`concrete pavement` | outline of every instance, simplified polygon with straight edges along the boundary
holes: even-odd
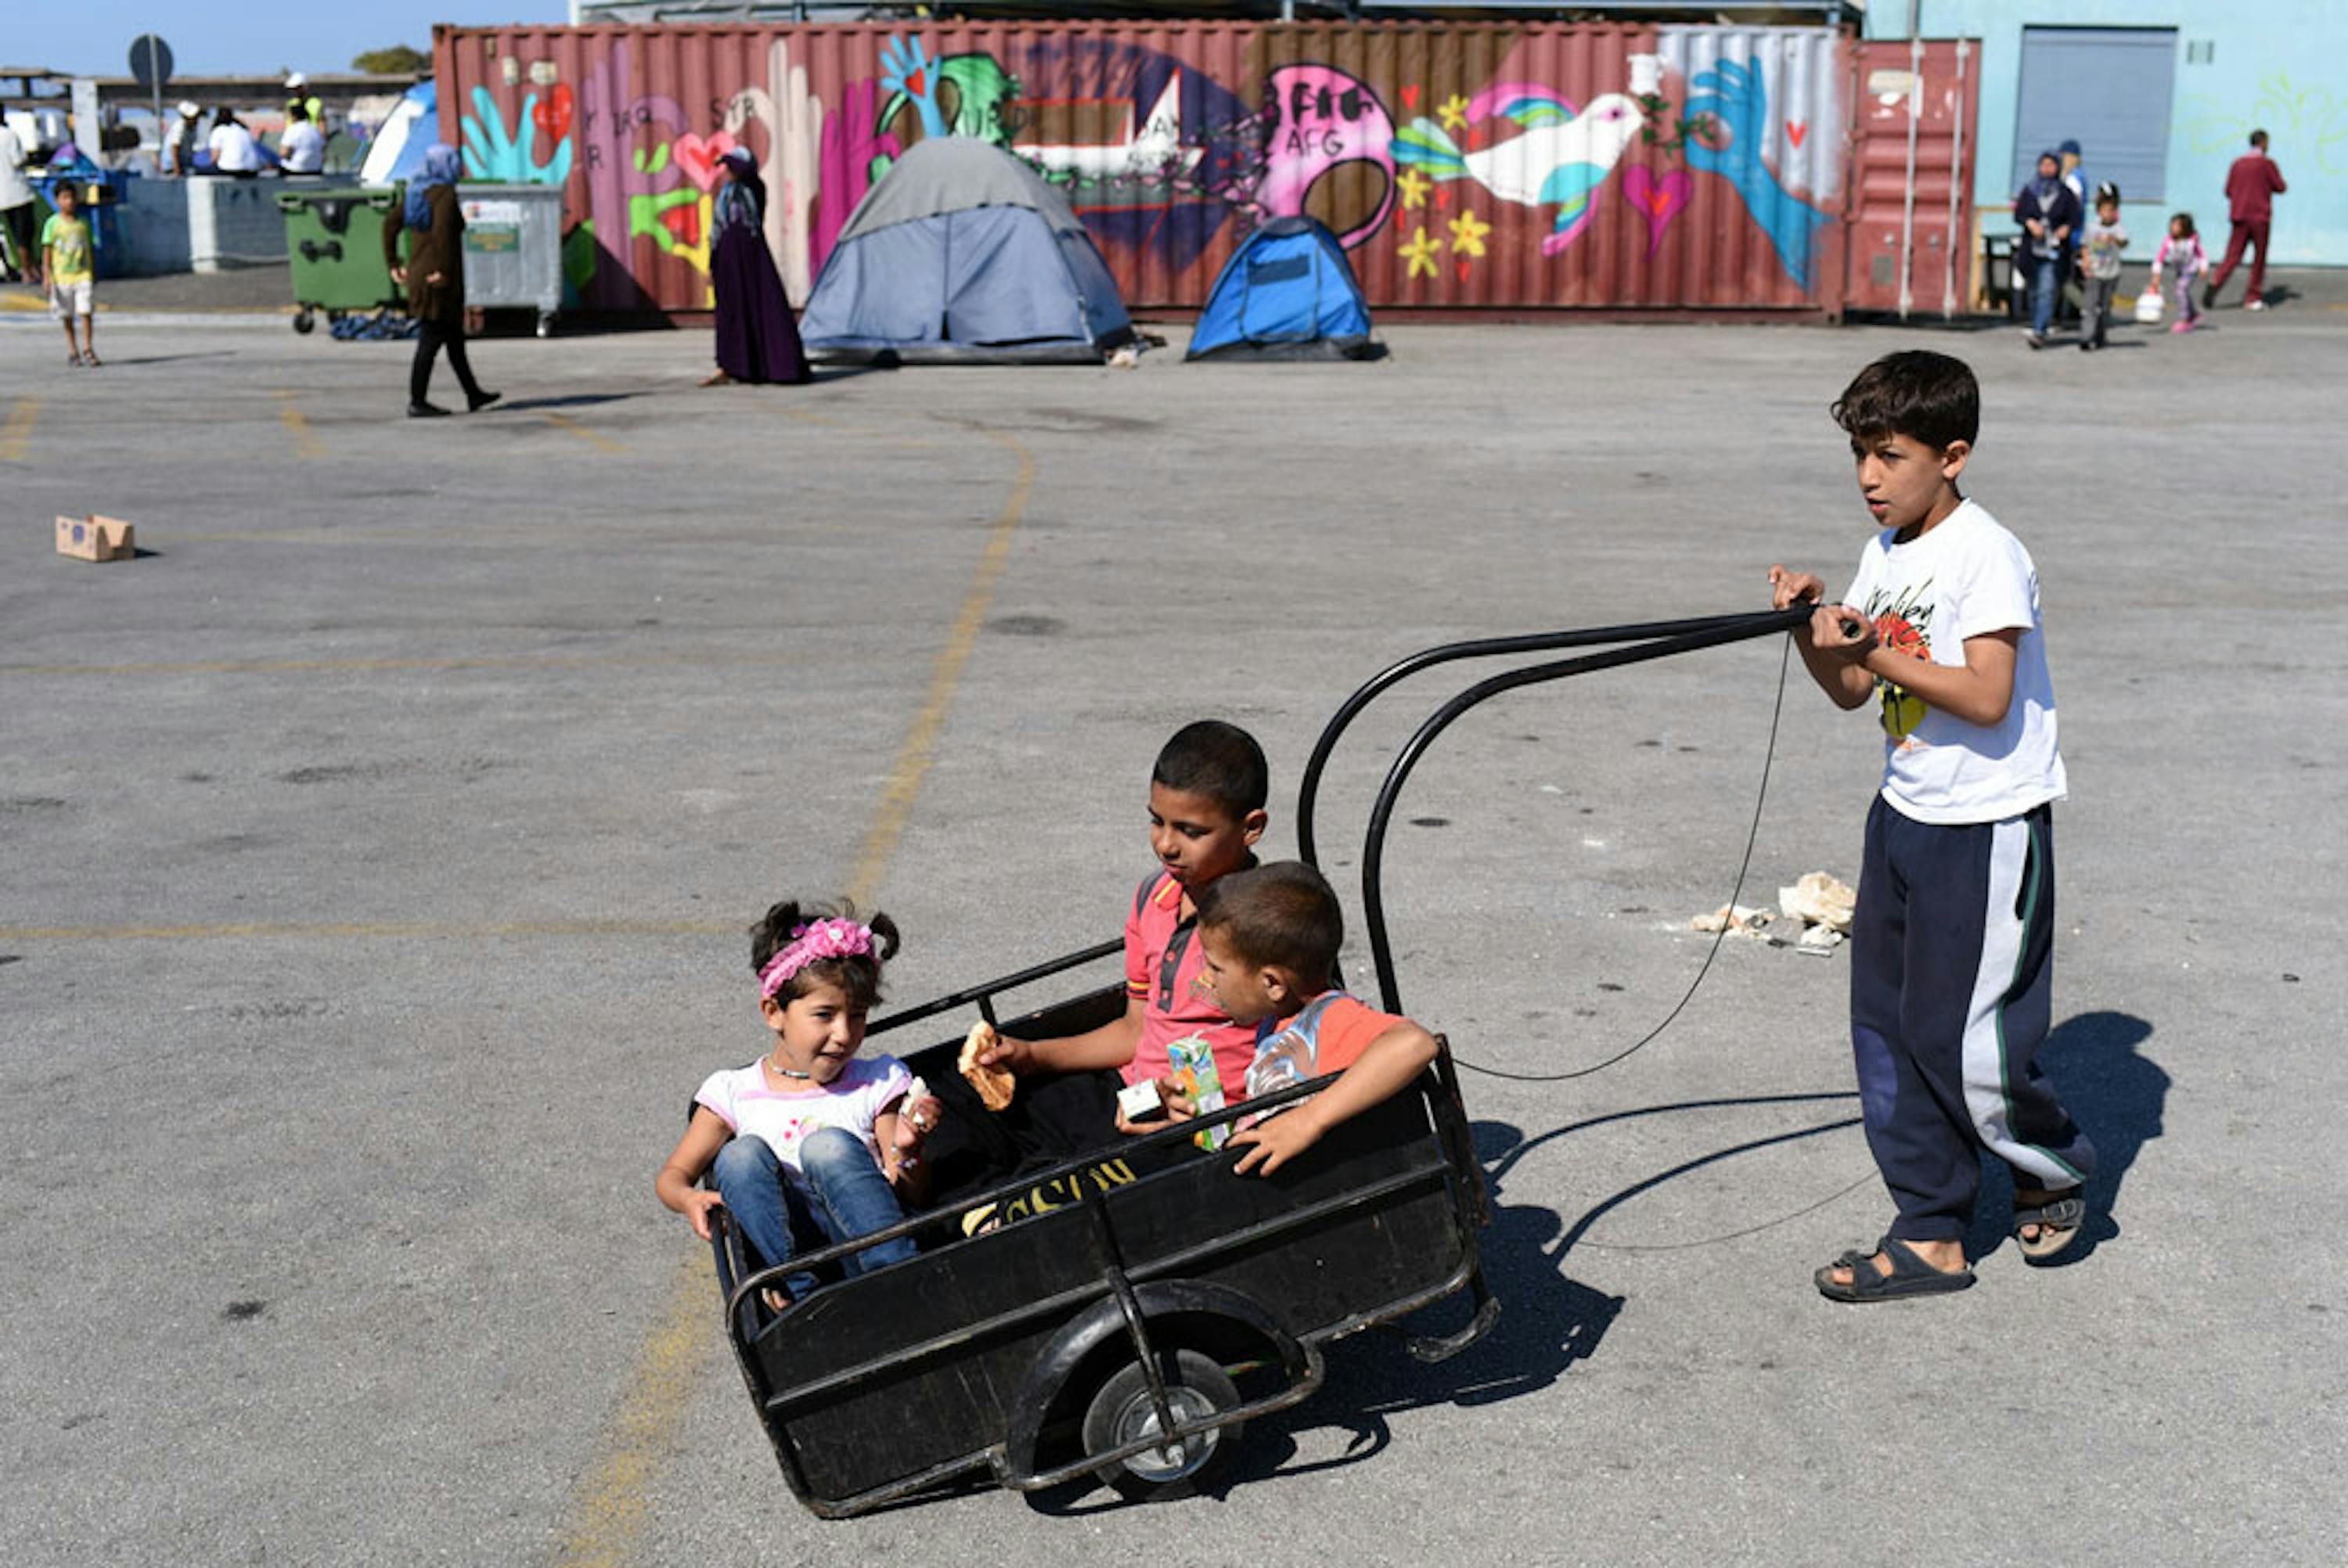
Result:
[[[297,339],[279,323],[99,326],[104,371],[54,368],[46,321],[0,323],[0,1104],[6,1107],[0,1207],[0,1558],[12,1563],[938,1561],[1505,1563],[2329,1563],[2343,1419],[2340,939],[2344,568],[2334,413],[2348,379],[2340,313],[2280,311],[2103,355],[2027,353],[2015,334],[1711,327],[1404,328],[1377,365],[903,372],[705,393],[700,333],[477,344],[501,412],[433,423],[399,419],[407,346]],[[2019,530],[2041,565],[2074,798],[2063,810],[2054,1072],[2105,1153],[2094,1249],[2071,1267],[2027,1271],[1991,1222],[1971,1293],[1873,1312],[1820,1302],[1808,1272],[1888,1217],[1857,1129],[1841,1020],[1845,962],[1731,943],[1673,1027],[1620,1067],[1566,1085],[1468,1082],[1501,1206],[1487,1250],[1508,1311],[1489,1342],[1431,1370],[1378,1335],[1337,1347],[1327,1391],[1251,1432],[1241,1481],[1220,1499],[1056,1514],[982,1490],[841,1525],[813,1522],[788,1497],[723,1347],[698,1246],[650,1191],[695,1083],[758,1050],[742,928],[773,897],[870,881],[908,935],[890,990],[906,1002],[1112,935],[1144,858],[1143,782],[1164,734],[1209,712],[1254,729],[1275,765],[1273,850],[1288,846],[1295,777],[1321,722],[1357,681],[1412,648],[1460,636],[1756,607],[1771,560],[1847,573],[1867,529],[1826,404],[1868,357],[1917,343],[1965,354],[1984,377],[1988,418],[1968,488]],[[1781,655],[1756,643],[1507,698],[1459,724],[1419,771],[1387,862],[1406,1002],[1475,1062],[1540,1071],[1592,1062],[1644,1034],[1684,992],[1704,952],[1685,919],[1726,899],[1753,817]],[[1821,702],[1794,670],[1745,902],[1817,867],[1854,876],[1875,731]],[[1322,838],[1350,908],[1360,820],[1391,751],[1452,683],[1432,675],[1364,721],[1333,773]],[[93,509],[135,520],[144,559],[94,567],[50,554],[51,515]]]

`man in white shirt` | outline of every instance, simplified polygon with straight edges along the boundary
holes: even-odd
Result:
[[[8,280],[41,282],[41,259],[36,244],[36,196],[24,170],[26,156],[16,134],[0,122],[0,225],[5,225],[12,257]]]
[[[263,167],[259,143],[225,106],[218,110],[209,143],[215,171],[221,174],[250,178]]]
[[[288,109],[289,119],[281,141],[282,168],[286,174],[316,174],[323,170],[325,149],[324,136],[304,106],[296,103]]]
[[[158,155],[161,173],[185,177],[198,172],[195,161],[198,148],[205,143],[205,134],[201,122],[201,110],[193,100],[182,100],[177,106],[177,119],[169,130],[169,135]]]

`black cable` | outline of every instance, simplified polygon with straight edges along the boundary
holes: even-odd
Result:
[[[1728,903],[1731,918],[1724,921],[1688,989],[1660,1023],[1632,1045],[1594,1065],[1557,1073],[1527,1073],[1483,1066],[1455,1054],[1453,1060],[1459,1068],[1490,1077],[1519,1082],[1558,1082],[1589,1076],[1618,1063],[1639,1051],[1666,1030],[1686,1007],[1710,969],[1733,924],[1734,911],[1748,871],[1765,804],[1790,665],[1792,637],[1788,634],[1781,651],[1781,669],[1759,787],[1747,841]]]

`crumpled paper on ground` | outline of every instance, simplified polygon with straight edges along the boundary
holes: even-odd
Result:
[[[1832,952],[1849,935],[1856,904],[1856,891],[1827,872],[1818,871],[1803,875],[1795,885],[1779,888],[1778,911],[1752,907],[1725,905],[1716,910],[1692,917],[1689,928],[1704,933],[1723,932],[1775,946],[1791,946],[1797,951],[1820,956]],[[1784,934],[1798,923],[1799,931],[1791,937]]]
[[[1768,942],[1776,940],[1765,929],[1776,918],[1772,911],[1754,907],[1725,905],[1712,913],[1694,916],[1690,922],[1690,929],[1709,934],[1721,932],[1725,928],[1732,935]]]

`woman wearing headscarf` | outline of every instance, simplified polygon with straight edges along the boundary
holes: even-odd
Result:
[[[714,198],[716,235],[711,255],[710,275],[716,311],[715,347],[717,368],[702,384],[804,383],[811,379],[801,343],[762,230],[767,192],[748,153],[736,148],[719,160],[726,177]]]
[[[451,411],[430,403],[427,396],[434,362],[443,346],[467,399],[469,412],[476,412],[498,400],[501,393],[482,391],[474,376],[464,348],[464,306],[460,236],[464,223],[453,187],[459,171],[458,153],[448,144],[436,144],[427,150],[420,168],[382,231],[385,256],[394,281],[403,287],[419,330],[410,374],[407,414],[412,417],[443,416]],[[398,240],[403,231],[410,235],[409,255],[404,268],[398,258]]]
[[[2054,150],[2041,153],[2034,179],[2018,194],[2013,214],[2025,230],[2032,267],[2031,298],[2033,324],[2027,337],[2033,349],[2045,345],[2061,285],[2061,261],[2083,215],[2080,202],[2062,179],[2062,161]]]

